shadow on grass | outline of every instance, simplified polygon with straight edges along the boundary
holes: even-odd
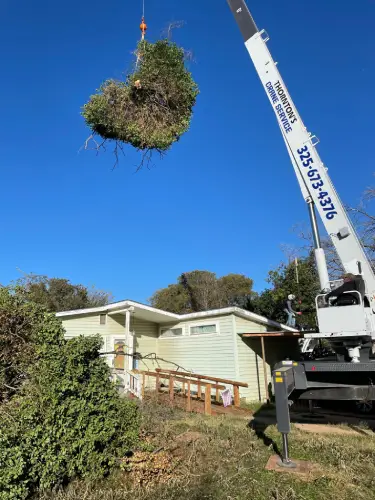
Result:
[[[375,432],[375,423],[374,416],[363,416],[350,414],[340,413],[340,411],[327,410],[319,411],[320,409],[314,408],[305,401],[301,401],[293,405],[290,416],[291,423],[332,425],[344,425],[361,435],[368,435],[369,432]],[[277,424],[275,407],[272,403],[262,404],[254,413],[253,418],[248,425],[255,433],[258,438],[268,447],[272,446],[273,452],[281,457],[279,446],[266,433],[267,428]]]
[[[252,419],[249,424],[249,426],[255,433],[258,439],[262,440],[265,446],[269,448],[271,445],[275,454],[279,455],[281,458],[281,453],[279,448],[275,441],[268,436],[265,432],[268,426],[276,424],[275,410],[273,404],[263,404],[254,414]]]

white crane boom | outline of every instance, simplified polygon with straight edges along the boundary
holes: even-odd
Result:
[[[274,111],[290,156],[304,197],[307,202],[313,202],[332,241],[346,273],[361,274],[364,279],[367,293],[373,310],[375,310],[375,276],[354,228],[319,156],[315,147],[314,138],[306,129],[282,79],[275,63],[266,45],[268,38],[263,31],[259,31],[252,17],[244,0],[227,0],[241,31],[248,51]]]

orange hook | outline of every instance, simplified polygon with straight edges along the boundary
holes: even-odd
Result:
[[[140,25],[140,28],[143,36],[146,33],[147,29],[147,24],[145,22],[144,17],[142,17],[142,21]]]

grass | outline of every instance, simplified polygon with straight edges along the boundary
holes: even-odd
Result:
[[[99,484],[79,482],[73,483],[66,490],[38,496],[39,500],[229,500],[330,500],[375,499],[375,438],[369,433],[354,435],[322,435],[312,434],[293,428],[290,438],[292,458],[310,460],[318,465],[319,472],[311,477],[305,478],[267,471],[263,468],[273,452],[273,447],[281,447],[280,436],[274,426],[267,427],[263,433],[252,431],[245,420],[231,417],[211,418],[200,415],[191,415],[153,404],[143,405],[143,431],[152,449],[165,448],[161,453],[170,450],[173,464],[167,472],[163,469],[153,480],[142,485],[132,482],[132,473],[120,471]],[[200,438],[194,442],[184,442],[176,448],[176,437],[188,431],[200,433]]]

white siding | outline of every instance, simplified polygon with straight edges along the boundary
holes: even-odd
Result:
[[[102,325],[100,323],[100,314],[92,314],[90,315],[84,315],[71,318],[61,318],[63,326],[66,332],[66,337],[71,337],[83,335],[88,336],[99,334],[103,336],[112,335],[123,335],[125,332],[125,316],[120,314],[111,316],[107,315],[106,318],[106,324]]]
[[[125,316],[121,314],[111,315],[113,316],[106,315],[106,324],[102,325],[100,323],[100,314],[91,314],[87,315],[77,316],[73,318],[66,318],[62,317],[62,323],[66,333],[65,337],[67,338],[76,337],[81,335],[86,336],[93,336],[99,334],[101,335],[103,339],[102,352],[109,352],[113,350],[113,341],[117,335],[121,338],[125,338]],[[113,359],[113,355],[107,355],[106,359],[109,365],[112,366]]]
[[[236,317],[237,346],[239,363],[240,379],[247,382],[249,387],[240,389],[240,393],[241,397],[245,397],[248,401],[263,400],[266,396],[264,381],[264,375],[263,364],[261,354],[261,349],[260,338],[251,339],[241,338],[240,333],[259,333],[267,331],[267,327],[242,318]],[[271,372],[270,367],[267,363],[267,370],[268,384],[271,380]],[[259,344],[258,349],[253,350],[255,344]]]
[[[232,315],[207,318],[203,320],[192,320],[181,323],[177,323],[169,324],[170,327],[183,327],[185,335],[173,338],[162,338],[158,340],[158,356],[166,361],[159,360],[160,367],[174,370],[178,366],[187,371],[192,371],[196,373],[222,378],[235,379],[236,374]],[[213,334],[189,335],[189,326],[204,323],[209,324],[218,323],[219,329],[219,334]]]
[[[131,331],[135,336],[134,350],[144,356],[150,355],[154,354],[157,355],[157,348],[158,326],[157,324],[148,321],[132,318],[130,328]],[[138,370],[154,371],[157,366],[156,362],[150,359],[139,360]],[[156,379],[154,377],[146,376],[145,381],[145,385],[146,389],[150,389],[154,388]]]

